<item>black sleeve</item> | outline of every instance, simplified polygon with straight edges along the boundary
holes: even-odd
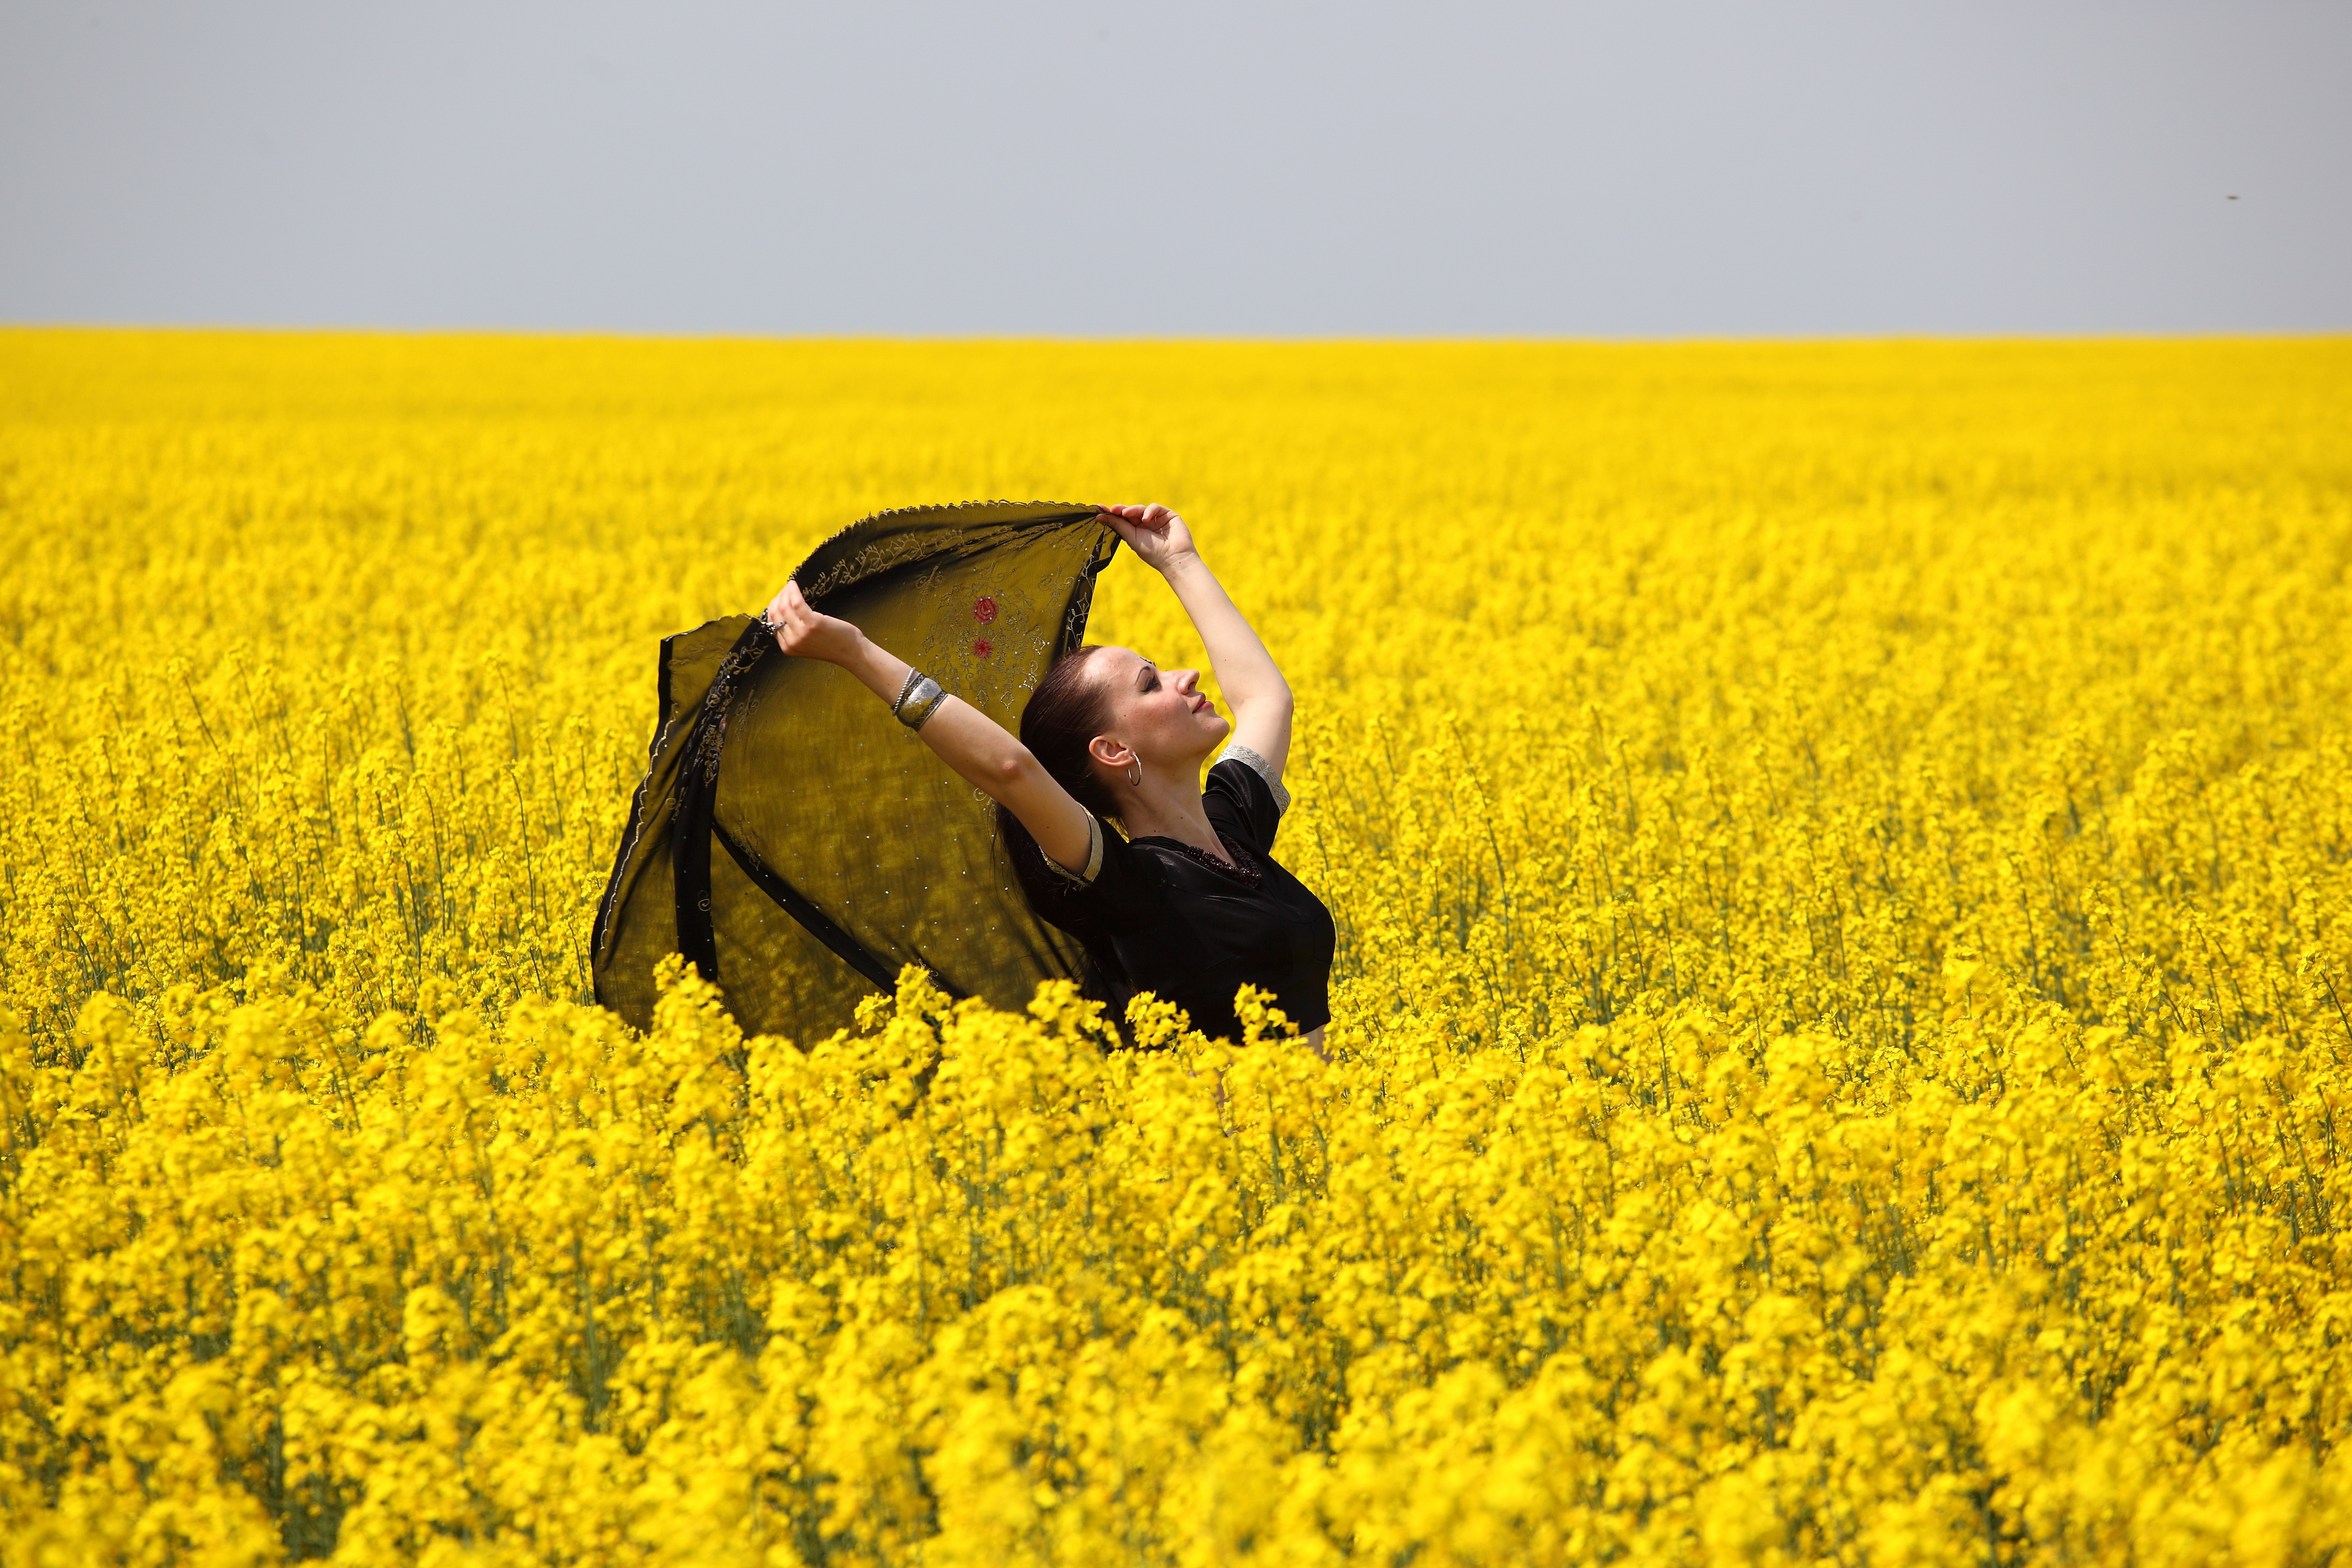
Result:
[[[1227,758],[1211,768],[1203,792],[1203,808],[1218,835],[1262,855],[1272,852],[1281,810],[1270,787],[1255,769],[1237,758]]]
[[[1164,894],[1165,880],[1153,858],[1138,850],[1106,823],[1097,822],[1103,847],[1103,862],[1091,883],[1081,883],[1066,876],[1049,877],[1045,884],[1053,890],[1040,912],[1055,925],[1082,936],[1089,931],[1118,936],[1140,927],[1159,912]]]

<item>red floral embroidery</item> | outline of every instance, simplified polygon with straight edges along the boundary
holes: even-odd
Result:
[[[997,605],[992,597],[982,596],[975,601],[972,612],[976,620],[983,623],[992,622],[997,613]]]
[[[972,646],[974,654],[982,659],[990,657],[993,651],[992,643],[986,639],[982,638],[975,641]]]

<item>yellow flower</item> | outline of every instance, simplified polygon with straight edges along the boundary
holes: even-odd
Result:
[[[0,1563],[2315,1563],[2352,1553],[2352,1239],[2343,1109],[2352,1097],[2352,627],[2339,342],[1827,346],[731,344],[0,332],[0,706],[18,743],[0,778]],[[650,729],[655,639],[761,601],[817,537],[885,504],[990,495],[1173,498],[1285,666],[1301,703],[1277,855],[1331,906],[1340,933],[1326,1064],[1264,995],[1241,998],[1244,1040],[1207,1040],[1151,998],[1116,1021],[1066,984],[1013,1013],[941,996],[921,977],[837,1009],[838,976],[793,972],[806,1027],[751,1040],[681,965],[645,1035],[588,1004],[585,940]],[[1092,634],[1185,665],[1201,657],[1176,605],[1124,561],[1102,579]]]

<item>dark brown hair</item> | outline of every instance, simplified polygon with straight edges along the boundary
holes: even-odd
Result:
[[[1118,809],[1108,787],[1095,772],[1088,749],[1092,739],[1101,733],[1110,703],[1102,683],[1089,676],[1088,660],[1100,647],[1092,643],[1066,653],[1050,667],[1023,709],[1018,737],[1045,771],[1085,809],[1098,818],[1115,817]],[[1098,972],[1087,977],[1086,992],[1110,1005],[1116,1019],[1132,990],[1106,934],[1094,930],[1073,896],[1074,885],[1049,867],[1041,847],[1011,810],[1000,803],[994,808],[998,833],[1027,904],[1039,917],[1078,938]]]
[[[1088,677],[1088,660],[1101,646],[1088,643],[1062,656],[1049,669],[1030,697],[1020,718],[1019,737],[1052,778],[1089,810],[1101,817],[1116,816],[1118,808],[1109,789],[1094,772],[1089,751],[1090,741],[1102,731],[1109,704],[1102,684]],[[1013,820],[1000,807],[1000,821]]]

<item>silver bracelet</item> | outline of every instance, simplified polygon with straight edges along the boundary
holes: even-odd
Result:
[[[899,696],[891,708],[892,715],[911,729],[919,730],[936,713],[947,696],[939,683],[910,666],[908,678]]]

